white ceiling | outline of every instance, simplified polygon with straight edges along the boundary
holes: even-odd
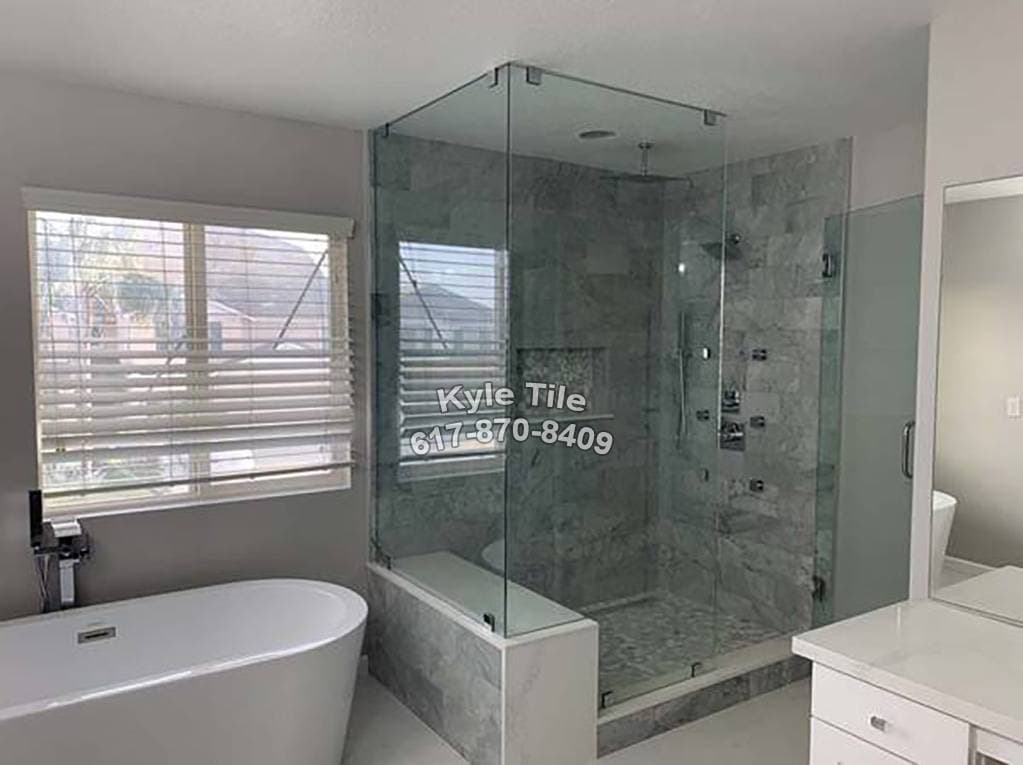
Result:
[[[944,0],[89,0],[0,0],[0,68],[193,102],[352,127],[382,124],[503,61],[514,60],[730,113],[731,156],[763,154],[831,138],[886,128],[920,119],[925,104],[926,25]]]
[[[632,175],[641,173],[641,142],[651,145],[648,151],[648,174],[678,177],[700,168],[719,167],[725,162],[726,136],[725,120],[713,126],[704,125],[704,111],[614,90],[554,74],[543,72],[539,88],[527,83],[525,68],[515,65],[500,71],[497,88],[488,74],[391,125],[393,131],[402,134],[503,152],[510,142],[514,154],[554,159]],[[598,140],[581,140],[577,135],[588,129],[610,129],[615,136]]]

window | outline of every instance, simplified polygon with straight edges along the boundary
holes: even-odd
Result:
[[[34,292],[35,368],[40,475],[47,513],[126,509],[350,485],[352,389],[348,331],[347,249],[351,220],[26,189]]]
[[[408,242],[399,243],[400,268],[400,473],[407,478],[458,472],[471,472],[500,467],[501,444],[483,444],[464,435],[473,433],[476,419],[504,415],[504,409],[487,409],[470,415],[459,411],[441,412],[436,390],[462,384],[467,391],[480,388],[487,382],[504,386],[506,374],[506,296],[505,253],[499,250]],[[439,425],[447,447],[420,457],[413,454],[409,438],[415,431],[427,431]],[[464,430],[459,444],[455,447],[443,426],[462,421]]]

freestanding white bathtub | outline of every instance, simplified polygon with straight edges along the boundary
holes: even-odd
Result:
[[[303,580],[260,580],[196,589],[15,620],[0,626],[0,764],[14,765],[340,765],[367,611],[366,604],[358,594],[337,585]]]

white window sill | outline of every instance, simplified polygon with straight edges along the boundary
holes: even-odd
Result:
[[[193,495],[183,496],[179,499],[171,499],[149,503],[124,503],[118,505],[70,507],[63,507],[46,512],[43,517],[47,520],[72,517],[85,519],[182,510],[198,510],[231,504],[252,503],[260,503],[317,494],[352,492],[354,480],[345,485],[324,482],[312,484],[304,488],[284,488],[257,493],[211,496],[200,498]]]

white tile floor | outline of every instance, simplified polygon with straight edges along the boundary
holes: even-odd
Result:
[[[809,760],[809,684],[807,680],[755,698],[683,727],[617,752],[599,760],[599,765],[701,765],[706,762],[715,765],[805,765]]]
[[[757,698],[603,758],[598,765],[758,765],[803,765],[809,758],[809,682],[804,681]],[[359,680],[343,765],[466,765],[463,760],[377,682],[363,673]]]
[[[465,761],[407,708],[363,669],[359,675],[342,765],[465,765]]]

